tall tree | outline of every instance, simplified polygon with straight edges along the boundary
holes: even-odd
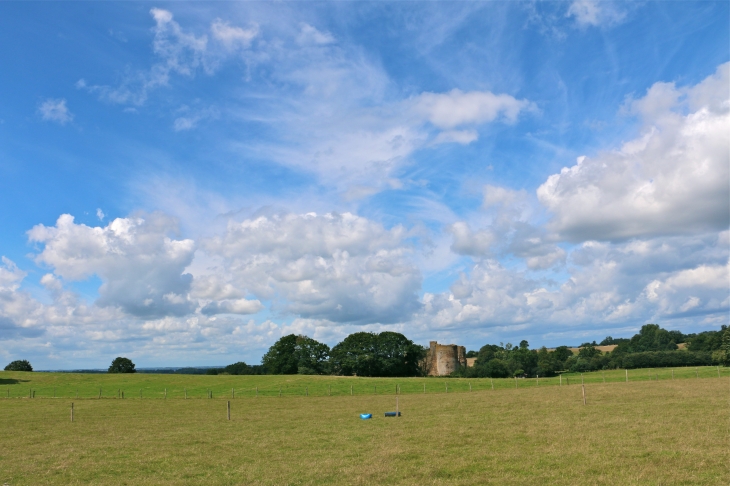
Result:
[[[341,342],[332,348],[331,358],[333,369],[336,373],[348,376],[355,374],[359,376],[378,376],[377,349],[377,335],[369,332],[358,332],[349,335]]]
[[[108,369],[108,373],[136,373],[135,364],[131,360],[125,357],[117,357],[112,361],[111,365]]]
[[[270,374],[322,374],[326,372],[330,348],[326,345],[306,336],[290,334],[279,339],[262,358],[262,363]]]
[[[15,360],[7,365],[4,369],[6,371],[24,371],[31,372],[34,370],[28,360]]]

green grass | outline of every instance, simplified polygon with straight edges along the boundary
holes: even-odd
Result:
[[[489,380],[391,379],[320,377],[140,375],[88,375],[52,373],[0,373],[0,382],[19,398],[33,386],[37,399],[0,399],[0,484],[516,484],[714,484],[730,485],[730,370],[721,368],[723,378],[718,380],[716,368],[700,368],[697,380],[694,368],[677,370],[673,381],[670,370],[629,370],[630,382],[625,384],[623,371],[606,373],[606,384],[601,373],[584,374],[588,405],[582,405],[580,375],[571,375],[569,386],[549,380],[517,380],[494,380],[494,392]],[[78,387],[80,395],[89,396],[100,386],[111,391],[144,389],[156,397],[167,386],[169,399],[70,399]],[[399,403],[403,418],[383,418],[383,412],[395,409],[395,383],[401,384]],[[212,388],[216,399],[180,399],[170,391],[186,389],[199,398]],[[241,386],[237,400],[229,400],[232,386]],[[362,412],[372,412],[375,418],[365,422],[357,417]],[[43,399],[54,386],[60,399]],[[232,420],[226,420],[226,402],[231,401]],[[70,423],[70,402],[74,401],[75,421]],[[258,385],[260,394],[258,400],[249,392]],[[289,393],[278,399],[278,385]],[[300,392],[309,385],[309,398]],[[357,393],[349,397],[350,383]],[[326,396],[329,384],[334,396]],[[369,388],[378,385],[377,396]]]
[[[576,373],[565,373],[562,377],[521,379],[461,379],[430,377],[424,378],[374,378],[292,375],[238,376],[220,375],[126,374],[109,374],[0,372],[0,397],[27,398],[32,389],[36,398],[75,398],[98,398],[100,389],[103,398],[115,398],[123,391],[126,398],[139,398],[141,393],[143,398],[184,398],[186,391],[189,399],[207,397],[209,389],[215,398],[239,398],[279,396],[280,390],[282,396],[350,396],[352,386],[352,395],[395,395],[397,385],[401,394],[424,394],[424,384],[427,394],[454,393],[476,391],[496,389],[508,389],[581,384],[625,382],[625,370],[611,370],[606,372]],[[718,378],[718,371],[721,376],[730,376],[730,368],[704,367],[683,368],[637,369],[628,371],[629,381],[671,380],[674,372],[674,379]]]

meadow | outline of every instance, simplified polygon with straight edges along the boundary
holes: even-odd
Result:
[[[379,378],[288,376],[122,375],[0,372],[0,427],[0,484],[36,484],[616,484],[730,484],[730,369],[709,367],[671,370],[630,370],[627,384],[624,370],[565,375],[560,379],[505,379]],[[395,410],[396,386],[402,418],[384,418],[383,412]],[[373,413],[373,420],[359,420],[359,413]],[[587,404],[583,406],[581,380],[585,385]],[[70,422],[70,404],[74,402],[74,422]],[[231,420],[227,419],[227,403],[231,406]]]

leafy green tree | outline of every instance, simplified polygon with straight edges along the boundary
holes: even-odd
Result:
[[[640,332],[632,337],[628,343],[620,343],[614,351],[616,353],[631,353],[651,351],[663,351],[676,350],[677,348],[672,336],[667,330],[661,328],[656,324],[647,324],[641,327]]]
[[[327,360],[329,356],[329,346],[306,336],[290,334],[279,339],[262,358],[262,363],[270,374],[321,374],[327,372]]]
[[[498,357],[498,353],[500,353],[504,351],[503,347],[496,345],[491,344],[487,344],[480,348],[478,353],[476,363],[475,361],[475,366],[486,365],[490,361]]]
[[[615,338],[615,339],[610,336],[607,336],[604,340],[599,343],[600,346],[616,345],[627,342],[630,340],[626,338]]]
[[[108,373],[136,373],[135,364],[131,360],[125,357],[117,357],[112,361],[111,365],[108,369]]]
[[[477,358],[478,356],[478,352],[473,350],[471,350],[467,352],[465,356],[467,358]]]
[[[590,345],[585,345],[579,349],[578,355],[580,358],[589,359],[589,360],[596,356],[600,356],[602,352],[595,347],[596,346]]]
[[[406,338],[403,334],[387,331],[378,334],[376,342],[377,344],[377,353],[379,372],[379,376],[387,376],[391,377],[402,376],[416,376],[420,373],[418,365],[425,355],[425,349]]]
[[[247,375],[250,368],[245,362],[237,362],[232,364],[225,367],[223,371],[230,375]]]
[[[537,363],[538,359],[537,352],[529,349],[529,345],[527,341],[524,340],[520,342],[520,346],[512,349],[508,356],[507,360],[510,368],[513,374],[520,370],[522,372],[517,375],[522,375],[535,376],[537,369]]]
[[[723,336],[727,328],[726,326],[723,326],[720,331],[708,331],[697,334],[689,338],[688,341],[687,350],[692,351],[707,351],[712,352],[721,349],[722,345]]]
[[[537,367],[536,374],[540,376],[555,376],[556,372],[562,369],[562,363],[557,360],[554,352],[550,352],[543,346],[537,353]]]
[[[8,364],[4,369],[6,371],[22,371],[31,372],[34,370],[28,360],[15,360]]]
[[[730,328],[723,327],[723,331],[721,345],[720,350],[716,351],[717,355],[716,361],[725,366],[730,366]]]
[[[421,371],[419,365],[425,355],[425,348],[415,344],[400,333],[390,332],[384,332],[379,334],[364,332],[358,332],[350,335],[332,349],[331,360],[334,372],[344,375],[373,376],[417,376]]]
[[[329,365],[328,361],[330,352],[330,348],[327,344],[319,342],[309,337],[301,335],[297,337],[295,348],[295,353],[298,362],[297,373],[302,374],[327,374],[329,371]]]
[[[271,346],[266,354],[262,358],[262,363],[271,374],[297,374],[298,370],[298,358],[296,355],[296,345],[297,335],[291,334],[279,339],[275,344]]]
[[[335,372],[346,376],[350,376],[354,374],[358,376],[378,376],[377,349],[377,335],[369,332],[358,332],[349,335],[341,342],[332,348],[331,359]]]
[[[565,363],[569,358],[573,356],[571,349],[566,346],[558,346],[552,354],[554,354],[555,359],[562,364],[562,369],[565,369]]]
[[[488,362],[485,366],[485,376],[495,378],[505,378],[509,376],[510,372],[508,366],[506,362],[498,358],[494,358]]]

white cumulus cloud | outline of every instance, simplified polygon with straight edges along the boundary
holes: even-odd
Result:
[[[189,313],[196,306],[186,298],[190,287],[191,276],[182,272],[192,261],[195,248],[193,240],[177,240],[170,237],[177,229],[177,224],[173,219],[159,213],[127,218],[117,218],[104,227],[92,227],[75,223],[73,216],[66,214],[59,217],[55,226],[36,225],[28,233],[30,240],[42,244],[44,249],[35,257],[38,263],[50,266],[55,274],[67,280],[82,280],[96,274],[103,282],[99,290],[98,304],[102,306],[119,306],[127,313],[143,317],[151,317],[163,315],[183,315]]]
[[[417,294],[421,281],[420,273],[410,261],[410,251],[404,240],[406,231],[399,227],[389,230],[376,223],[349,213],[319,215],[310,213],[301,215],[291,214],[260,217],[229,225],[225,235],[209,239],[202,244],[206,253],[220,262],[217,268],[207,264],[208,272],[212,268],[242,294],[251,294],[264,299],[273,299],[273,310],[306,318],[358,324],[406,320],[419,307]],[[208,278],[206,288],[226,289],[225,285]]]
[[[643,134],[614,151],[579,158],[577,164],[549,177],[537,190],[538,199],[555,215],[550,227],[564,237],[577,241],[593,239],[621,239],[655,235],[686,234],[725,229],[730,223],[730,139],[730,104],[727,87],[730,82],[730,64],[724,64],[708,79],[694,87],[678,88],[672,84],[658,83],[651,87],[644,97],[629,103],[628,109],[642,117],[644,123]]]
[[[450,129],[467,124],[478,124],[493,121],[499,117],[510,123],[515,122],[519,114],[524,110],[531,109],[533,105],[526,100],[519,100],[507,94],[496,94],[486,91],[463,92],[458,88],[446,93],[435,93],[427,92],[420,95],[414,100],[414,109],[425,117],[437,128]]]

